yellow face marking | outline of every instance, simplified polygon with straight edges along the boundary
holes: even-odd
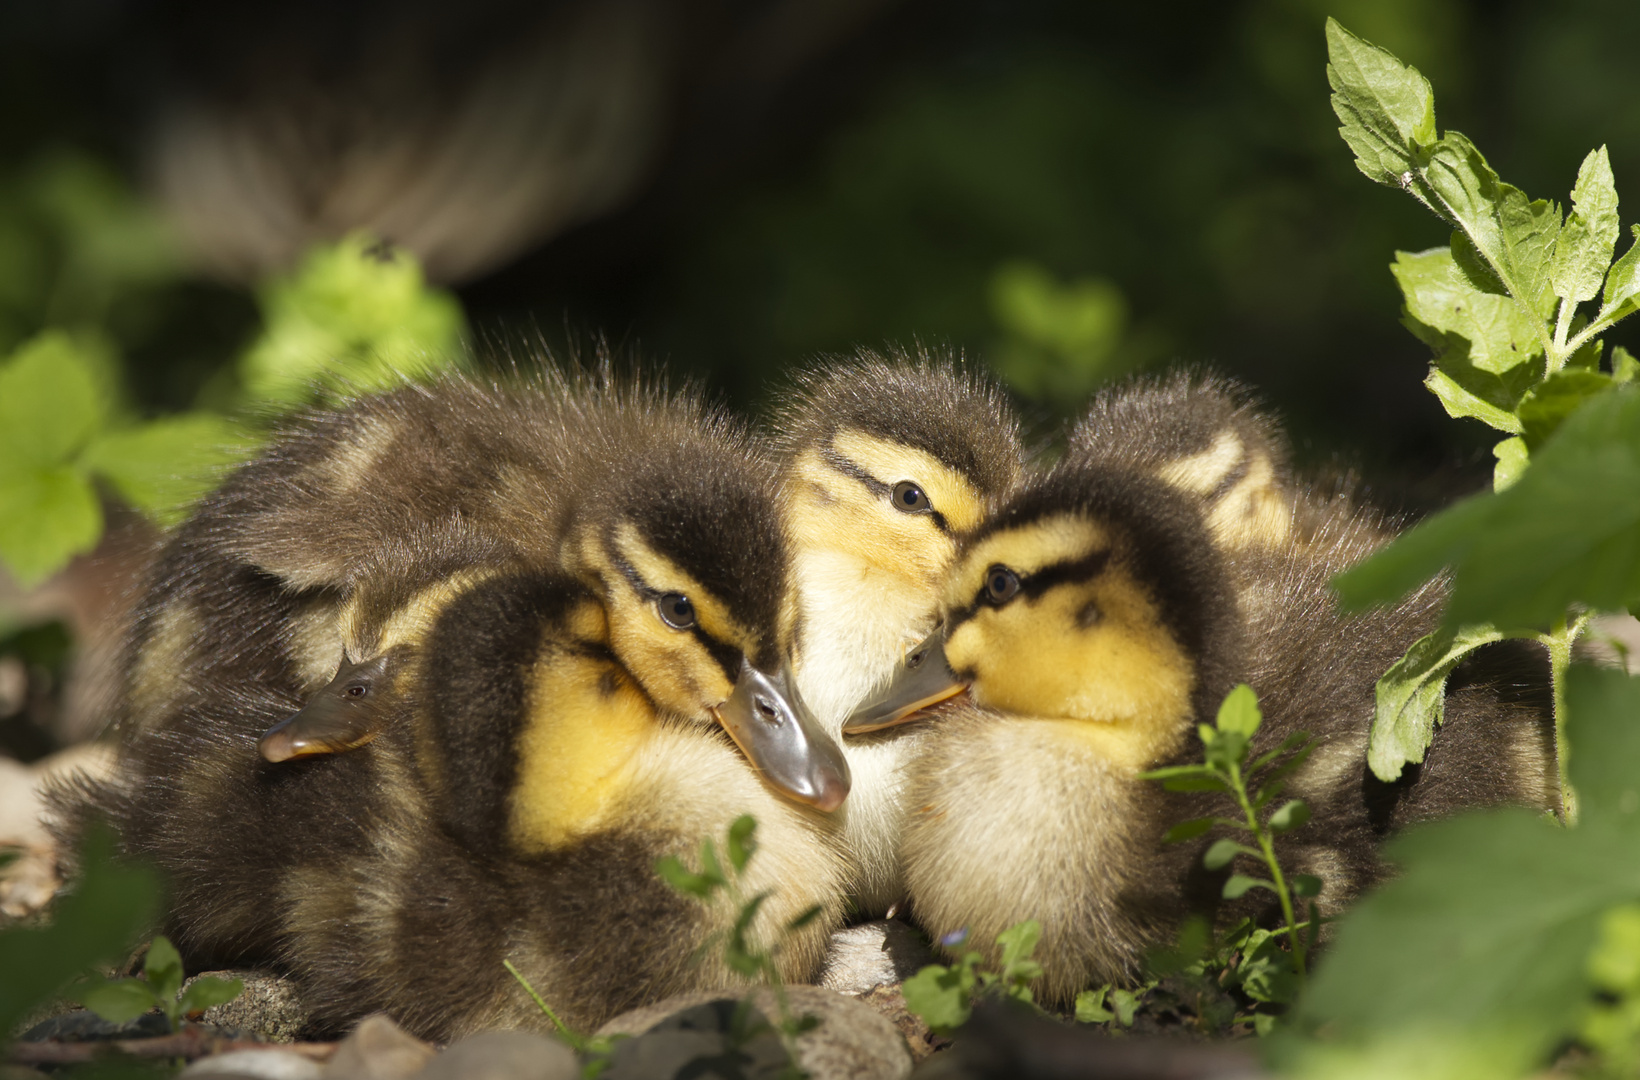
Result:
[[[364,598],[356,594],[342,606],[338,623],[348,656],[355,661],[380,654],[399,644],[418,645],[425,639],[442,611],[455,599],[470,588],[495,575],[494,569],[472,569],[458,572],[418,592],[396,610],[379,626],[368,625],[366,618]]]
[[[1137,771],[1154,765],[1178,747],[1190,729],[1195,668],[1164,623],[1152,595],[1131,576],[1119,547],[1101,572],[1085,580],[1063,582],[1034,597],[1022,594],[998,608],[983,606],[955,629],[945,644],[952,669],[971,676],[970,691],[977,703],[1019,716],[1076,722],[1065,730],[1076,732],[1116,766]],[[1097,524],[1059,517],[1035,527],[997,535],[963,562],[956,587],[966,607],[982,586],[988,567],[999,562],[1026,576],[1054,563],[1085,559],[1108,546]],[[1072,543],[1078,531],[1091,542],[1080,547]]]
[[[343,658],[344,644],[339,631],[339,603],[331,596],[321,596],[306,600],[292,615],[285,628],[286,647],[292,658],[298,679],[306,692],[326,685],[334,677]]]
[[[1220,432],[1208,449],[1194,455],[1174,460],[1163,465],[1156,472],[1159,478],[1170,485],[1197,495],[1208,495],[1229,475],[1245,456],[1245,445],[1233,429]]]
[[[673,628],[661,621],[653,598],[638,592],[598,541],[599,531],[590,526],[580,532],[573,547],[573,570],[602,596],[608,620],[610,646],[657,704],[684,716],[709,722],[708,709],[726,700],[734,688],[726,673],[692,631]],[[695,610],[698,627],[709,636],[744,651],[754,651],[756,642],[731,616],[728,609],[691,577],[645,544],[635,528],[624,524],[617,528],[614,543],[618,555],[637,572],[646,586],[661,592],[678,592],[688,597]]]
[[[1283,495],[1276,486],[1274,468],[1268,457],[1259,454],[1251,463],[1245,476],[1221,498],[1208,514],[1207,524],[1216,542],[1223,548],[1234,549],[1257,545],[1274,546],[1286,541],[1291,527],[1292,511]]]
[[[943,515],[953,532],[964,532],[976,527],[983,519],[986,509],[983,499],[964,475],[923,451],[856,431],[844,430],[836,433],[832,440],[832,448],[890,487],[903,480],[915,481],[927,494],[933,508]]]
[[[1112,542],[1107,530],[1097,523],[1074,515],[1065,514],[1039,520],[1028,528],[1003,531],[991,535],[967,553],[959,569],[947,577],[943,603],[950,610],[960,609],[973,602],[990,566],[1001,563],[1024,577],[1050,565],[1073,562],[1110,547]]]
[[[350,429],[347,439],[330,447],[327,456],[310,466],[310,474],[321,482],[326,489],[337,494],[344,494],[360,487],[371,471],[386,457],[399,432],[397,424],[381,417],[360,417]]]
[[[606,827],[630,789],[635,760],[657,728],[651,704],[617,663],[549,648],[539,658],[530,675],[525,722],[518,741],[518,785],[512,797],[510,828],[514,845],[526,853],[551,850]]]

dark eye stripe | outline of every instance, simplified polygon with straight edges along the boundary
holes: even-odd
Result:
[[[1108,548],[1077,559],[1051,564],[1030,575],[1014,572],[1019,582],[1019,589],[1014,598],[1021,596],[1033,599],[1058,585],[1092,579],[1103,572],[1110,560],[1112,553]],[[981,608],[999,606],[988,599],[988,587],[991,569],[987,568],[986,580],[977,591],[974,600],[967,606],[950,614],[947,619],[947,635],[962,623],[974,617]]]
[[[697,622],[687,628],[695,637],[702,647],[723,670],[732,684],[738,676],[742,654],[740,650],[715,638],[702,629]],[[611,552],[612,562],[636,592],[648,602],[653,602],[666,594],[647,584],[632,565],[617,553]]]
[[[858,481],[875,497],[886,499],[892,502],[893,490],[889,485],[878,479],[861,466],[828,445],[819,451],[823,461],[835,471]],[[945,516],[936,509],[931,508],[926,512],[929,518],[941,532],[949,534],[950,530]]]

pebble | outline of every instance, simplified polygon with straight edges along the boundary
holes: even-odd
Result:
[[[903,982],[923,967],[935,962],[934,955],[919,931],[899,919],[886,919],[861,924],[835,932],[831,937],[825,964],[818,982],[821,986],[846,994],[864,994],[878,986]]]
[[[253,1032],[270,1042],[292,1043],[302,1036],[310,1021],[310,1014],[298,995],[295,982],[275,973],[253,970],[221,970],[198,974],[224,979],[240,979],[244,985],[242,993],[231,1001],[205,1010],[201,1018],[204,1023],[221,1027]]]
[[[418,1080],[580,1080],[580,1067],[568,1046],[549,1037],[521,1031],[492,1031],[462,1039],[432,1059],[425,1069],[415,1075]]]
[[[902,1080],[910,1074],[912,1061],[905,1042],[889,1021],[873,1009],[845,995],[821,987],[789,986],[785,990],[793,1013],[819,1018],[819,1026],[797,1037],[799,1065],[814,1080]],[[720,991],[685,995],[625,1013],[606,1024],[597,1034],[642,1036],[675,1014],[715,1001],[735,1001]],[[753,1004],[769,1018],[779,1015],[773,991],[761,987],[752,993]]]
[[[407,1033],[383,1012],[366,1017],[340,1044],[324,1070],[324,1075],[331,1080],[404,1080],[419,1073],[436,1054],[434,1047]]]
[[[277,1050],[240,1050],[203,1058],[193,1063],[180,1073],[180,1078],[207,1077],[240,1080],[319,1080],[326,1075],[319,1065],[307,1058],[293,1052]]]

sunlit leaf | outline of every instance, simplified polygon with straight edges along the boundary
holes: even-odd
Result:
[[[0,558],[23,586],[35,584],[64,567],[75,555],[90,551],[101,537],[103,526],[101,505],[91,484],[75,468],[27,468],[0,473]]]
[[[1602,146],[1588,154],[1580,168],[1572,195],[1573,211],[1567,218],[1555,253],[1553,283],[1555,293],[1573,302],[1588,300],[1598,295],[1610,264],[1619,232],[1618,199],[1606,146]]]
[[[132,977],[104,982],[90,987],[81,994],[81,1002],[90,1010],[111,1023],[121,1024],[132,1020],[153,1008],[159,999],[148,982]]]
[[[1368,745],[1368,763],[1377,778],[1389,783],[1398,779],[1405,764],[1422,762],[1439,723],[1444,719],[1445,688],[1449,674],[1464,658],[1487,644],[1501,640],[1506,636],[1494,627],[1484,625],[1459,628],[1444,628],[1417,640],[1376,683],[1376,709]]]

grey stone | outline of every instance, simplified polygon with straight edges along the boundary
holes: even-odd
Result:
[[[823,970],[817,982],[821,986],[846,994],[863,994],[877,986],[902,982],[936,959],[923,937],[916,929],[898,919],[886,919],[861,924],[835,932],[831,937]]]
[[[339,1045],[326,1067],[324,1075],[333,1080],[403,1080],[420,1072],[436,1052],[433,1046],[405,1032],[385,1014],[379,1013],[365,1018]]]
[[[580,1080],[580,1069],[573,1052],[564,1044],[546,1036],[520,1031],[492,1031],[460,1040],[433,1058],[424,1070],[417,1074],[417,1080]]]
[[[255,1033],[270,1042],[294,1042],[300,1037],[310,1021],[309,1011],[300,999],[293,981],[277,974],[252,970],[225,970],[200,974],[225,979],[240,979],[244,984],[244,991],[234,1000],[205,1010],[201,1019],[206,1024]]]
[[[821,1023],[797,1038],[799,1065],[815,1080],[900,1080],[909,1075],[913,1063],[905,1042],[886,1017],[849,997],[820,987],[792,986],[785,988],[791,1010],[799,1016],[813,1016]],[[733,1000],[727,993],[707,991],[680,996],[620,1015],[603,1026],[597,1034],[641,1036],[673,1015],[712,1001]],[[780,1014],[774,992],[766,987],[751,991],[751,1002],[768,1017]]]
[[[325,1075],[321,1067],[308,1058],[292,1052],[276,1050],[240,1050],[203,1058],[185,1068],[179,1077],[242,1078],[246,1080],[320,1080]]]
[[[718,1080],[779,1080],[791,1064],[784,1043],[765,1014],[734,999],[720,998],[673,1013],[640,1035],[615,1041],[607,1069],[600,1074],[602,1080],[661,1080],[665,1078],[714,1078]]]

